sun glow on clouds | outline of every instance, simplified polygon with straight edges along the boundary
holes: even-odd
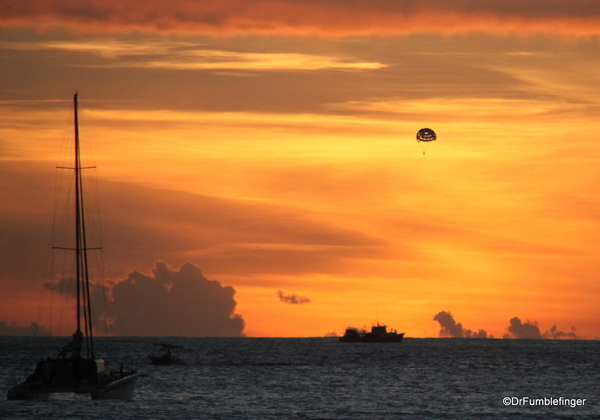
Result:
[[[89,32],[124,32],[139,31],[165,33],[207,34],[221,36],[248,34],[271,34],[313,35],[334,37],[426,33],[456,34],[472,32],[488,32],[500,34],[516,33],[559,32],[575,35],[598,35],[600,9],[595,1],[571,0],[567,8],[562,0],[519,0],[508,2],[482,0],[475,2],[448,0],[395,1],[373,0],[367,2],[307,0],[256,0],[251,3],[237,0],[202,1],[184,0],[161,1],[111,0],[101,2],[90,0],[74,4],[68,0],[47,0],[42,3],[31,0],[20,0],[0,9],[0,24],[50,29],[60,27]]]
[[[90,53],[111,60],[107,63],[94,65],[100,67],[148,68],[179,70],[252,70],[259,71],[296,70],[323,70],[327,69],[346,70],[371,70],[385,68],[385,64],[374,62],[362,62],[349,58],[297,53],[266,53],[222,51],[206,49],[200,49],[201,45],[183,42],[147,42],[140,44],[107,39],[107,40],[29,43],[5,43],[2,47],[18,50],[53,50]]]
[[[464,115],[466,119],[475,120],[479,123],[483,121],[490,122],[505,122],[506,118],[527,120],[533,117],[555,116],[559,113],[564,113],[573,109],[578,110],[577,105],[573,104],[561,104],[544,100],[524,99],[488,98],[436,98],[427,100],[413,101],[394,101],[359,103],[346,103],[337,106],[341,109],[361,110],[366,112],[389,113],[407,115],[411,120],[426,119],[434,121],[446,121],[455,120],[457,115]]]
[[[497,296],[525,281],[534,266],[539,273],[544,261],[556,260],[573,267],[575,257],[580,271],[591,274],[595,257],[594,236],[600,228],[591,214],[582,219],[580,204],[560,198],[571,196],[573,187],[586,188],[591,201],[597,188],[589,184],[594,168],[577,167],[570,143],[563,141],[561,133],[570,132],[560,121],[539,125],[549,106],[534,100],[436,99],[345,104],[349,108],[369,109],[362,117],[330,114],[280,114],[276,113],[82,109],[87,135],[103,147],[94,156],[103,177],[230,200],[267,206],[262,210],[217,211],[204,215],[206,204],[185,211],[184,198],[166,197],[164,203],[152,195],[139,194],[140,209],[122,205],[136,214],[129,222],[141,232],[161,225],[168,217],[170,227],[157,237],[171,237],[185,231],[185,238],[204,238],[201,246],[183,238],[166,241],[177,248],[170,251],[202,262],[202,269],[224,284],[234,284],[239,296],[239,310],[248,324],[248,335],[285,335],[278,323],[270,321],[279,310],[274,290],[286,288],[311,297],[311,309],[340,333],[346,325],[339,325],[339,314],[348,314],[347,323],[360,325],[370,322],[374,312],[400,316],[393,308],[396,296],[425,296],[400,315],[404,318],[439,311],[437,301],[452,301],[473,312],[460,317],[476,325],[477,296]],[[57,135],[56,120],[48,111],[13,114],[5,110],[11,132],[1,131],[4,141],[27,138],[27,152],[42,160],[49,156],[47,135]],[[431,115],[440,138],[423,157],[413,135],[425,115]],[[296,327],[294,334],[319,335],[314,326],[302,324],[306,309],[294,308],[279,318]],[[358,296],[370,289],[360,311],[351,311],[346,301],[330,299],[338,287]],[[513,113],[528,112],[518,125],[502,124]],[[418,335],[431,328],[429,318],[408,330]],[[553,290],[562,287],[569,281],[549,273]],[[271,206],[286,208],[261,220]],[[513,299],[516,308],[527,309],[527,302]],[[553,168],[562,167],[565,174],[559,176]],[[398,122],[398,109],[407,114]]]
[[[334,57],[330,57],[302,54],[280,53],[240,53],[204,50],[195,52],[187,57],[182,57],[182,61],[150,61],[146,63],[123,63],[118,66],[131,67],[146,67],[185,70],[215,69],[232,70],[314,70],[333,69],[350,70],[377,69],[387,67],[383,64],[372,62],[355,62]]]

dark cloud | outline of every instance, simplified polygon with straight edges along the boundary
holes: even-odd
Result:
[[[303,296],[299,296],[295,294],[287,294],[281,290],[278,290],[277,293],[281,302],[292,304],[300,304],[309,303],[311,300],[308,298]]]
[[[480,329],[477,333],[469,329],[464,329],[461,323],[457,323],[450,312],[442,311],[435,315],[433,320],[438,321],[441,328],[439,334],[440,337],[470,338],[488,338],[487,332]]]
[[[105,321],[108,325],[108,332],[123,336],[242,336],[244,327],[243,317],[235,313],[236,303],[234,299],[235,291],[231,286],[222,286],[220,282],[207,279],[199,268],[190,263],[186,263],[177,270],[170,268],[165,262],[158,262],[150,275],[143,274],[137,271],[132,272],[128,278],[109,287],[92,284],[90,290],[95,324],[101,331]],[[57,283],[44,285],[51,290],[75,298],[75,287],[72,279],[64,279]]]
[[[517,317],[513,317],[510,321],[510,324],[508,328],[509,333],[504,335],[504,338],[520,338],[535,339],[539,339],[543,338],[536,321],[535,323],[528,320],[524,323]]]
[[[509,333],[505,334],[503,338],[509,338],[540,339],[544,338],[549,339],[582,339],[582,337],[578,336],[574,327],[572,327],[570,332],[559,331],[556,325],[553,326],[542,334],[536,321],[531,321],[527,320],[524,324],[518,317],[514,317],[510,320],[510,324],[508,328]]]
[[[44,283],[44,287],[51,291],[70,296],[74,298],[76,297],[76,290],[75,279],[71,277],[67,277],[69,278],[64,278],[58,282],[48,282]],[[104,297],[108,293],[106,287],[90,282],[90,295],[94,300],[91,305],[96,306],[96,301],[100,302],[99,299]]]
[[[33,322],[27,327],[22,327],[18,325],[14,322],[9,324],[8,322],[4,321],[0,321],[0,336],[35,336],[40,335],[42,336],[49,335],[49,331],[45,327]]]
[[[577,335],[575,327],[571,327],[571,331],[567,332],[559,331],[556,325],[553,325],[550,330],[546,331],[544,334],[544,338],[555,339],[581,339],[583,338]]]
[[[0,24],[7,26],[32,26],[38,29],[59,27],[100,32],[130,32],[136,30],[169,33],[199,33],[215,35],[229,35],[250,33],[343,36],[369,35],[376,34],[437,33],[450,34],[468,32],[551,32],[560,31],[580,34],[598,34],[600,6],[597,2],[586,0],[570,0],[566,8],[564,0],[519,0],[507,1],[485,0],[397,0],[392,2],[385,0],[358,2],[350,0],[325,1],[319,0],[255,0],[249,5],[245,0],[215,0],[211,1],[173,0],[169,2],[129,0],[107,0],[103,1],[85,0],[74,2],[70,0],[0,0]]]
[[[114,300],[108,312],[109,318],[113,319],[111,330],[120,335],[136,336],[243,336],[244,322],[242,317],[235,313],[236,303],[234,299],[235,291],[232,286],[223,286],[217,281],[207,279],[199,268],[190,263],[186,263],[177,270],[172,269],[163,262],[158,262],[151,276],[136,271],[130,274],[127,279],[116,284],[112,290]]]

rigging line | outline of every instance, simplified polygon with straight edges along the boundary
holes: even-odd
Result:
[[[51,247],[46,253],[43,278],[47,280],[40,289],[40,297],[38,305],[38,312],[36,320],[40,331],[43,329],[45,311],[47,310],[48,314],[48,319],[46,320],[48,324],[46,328],[49,335],[52,336],[53,318],[53,311],[54,303],[53,301],[54,295],[52,287],[52,283],[54,270],[54,259],[53,255],[54,251]],[[37,337],[37,329],[35,334]]]
[[[89,345],[88,320],[87,313],[85,309],[85,305],[84,303],[83,312],[84,330],[84,334],[86,342],[86,347],[87,357],[89,357]],[[86,302],[86,288],[82,286],[81,293],[82,293],[81,297],[83,302]],[[83,271],[83,267],[82,266],[81,271]]]
[[[46,300],[46,296],[48,291],[45,287],[42,287],[39,292],[38,303],[38,310],[36,319],[36,323],[38,327],[35,330],[33,335],[38,337],[38,333],[42,324],[42,320],[44,309],[44,301]]]
[[[55,248],[53,245],[48,251],[46,259],[46,267],[44,271],[44,275],[47,280],[47,284],[43,288],[45,293],[49,291],[48,318],[48,334],[52,337],[54,330],[54,294],[56,291],[54,288],[56,273],[56,268],[55,264],[56,260],[55,253]],[[58,242],[58,213],[59,215],[58,207],[60,192],[62,185],[62,183],[58,181],[64,178],[56,173],[54,183],[55,187],[54,194],[54,210],[52,216],[52,227],[50,233],[50,243],[54,245]],[[41,326],[44,308],[40,306],[40,311],[38,315],[38,322]]]
[[[80,111],[78,117],[81,122],[79,129],[80,133],[81,149],[85,149],[84,154],[95,166],[95,159],[92,148],[91,143],[89,140],[88,129],[88,125],[86,111],[85,109]]]
[[[55,177],[54,214],[52,234],[53,238],[52,245],[56,245],[57,237],[61,231],[66,233],[66,230],[60,230],[57,226],[58,221],[64,225],[68,212],[70,200],[60,200],[61,194],[65,193],[68,199],[72,190],[72,183],[68,181],[66,191],[63,185],[66,178],[61,171],[55,171]],[[55,166],[58,168],[62,166],[61,163],[67,161],[67,155],[72,156],[70,152],[71,148],[67,146],[73,144],[69,141],[67,144],[67,138],[74,133],[72,129],[65,129],[63,139],[59,156]],[[65,207],[62,208],[63,211],[59,212],[59,208],[61,205]],[[62,215],[62,221],[57,219]],[[70,175],[67,180],[72,180]]]
[[[80,151],[85,156],[86,161],[90,161],[92,166],[80,167],[80,169],[97,169],[94,150],[90,141],[89,142],[88,125],[86,122],[86,114],[85,110],[79,110],[78,116],[80,123],[78,127],[79,131],[79,137],[80,141],[79,143]],[[97,213],[92,217],[91,221],[94,228],[96,228],[100,221],[98,187],[97,172],[94,170],[93,182],[96,194],[91,194],[91,201],[89,196],[86,196],[87,203],[92,205],[92,209]],[[90,223],[90,215],[88,214],[86,219],[88,224]],[[94,231],[90,232],[88,227],[87,232],[88,235],[96,233]],[[90,207],[86,207],[88,211]]]
[[[59,281],[58,286],[59,286],[57,292],[60,297],[58,307],[59,307],[57,331],[56,335],[62,335],[63,326],[64,320],[64,311],[67,306],[71,309],[71,302],[68,300],[70,296],[65,290],[73,290],[69,283],[73,281],[72,277],[67,277],[65,274],[66,272],[73,273],[74,269],[73,264],[73,259],[70,259],[70,267],[71,268],[67,269],[67,261],[62,252],[64,258],[61,258],[62,264],[62,268],[60,268],[60,274],[56,273],[57,276],[63,278]],[[59,268],[55,268],[56,271],[59,271]]]
[[[104,331],[106,337],[108,335],[108,316],[106,304],[106,291],[105,282],[104,259],[104,253],[102,250],[100,253],[100,268],[101,276],[100,274],[102,288],[103,302]]]
[[[84,308],[84,317],[86,320],[86,337],[89,330],[91,354],[94,359],[93,331],[92,330],[92,318],[91,303],[90,290],[89,271],[86,245],[87,241],[86,235],[85,222],[83,203],[82,202],[81,209],[82,234],[83,248],[82,247],[83,255],[82,262],[84,289],[84,298],[86,302]],[[80,194],[82,201],[83,199],[83,190]]]
[[[91,233],[87,227],[85,230],[87,236],[92,235],[90,238],[101,244],[103,243],[103,238],[102,223],[98,177],[96,171],[94,171],[93,181],[95,194],[92,194],[92,206],[96,213],[91,221],[93,229]],[[88,250],[97,249],[101,250],[99,259],[97,253],[95,257],[96,265],[100,277],[103,299],[103,310],[105,330],[105,334],[108,335],[108,326],[106,304],[106,294],[104,264],[104,253],[101,247],[97,248],[88,248]],[[95,165],[96,161],[93,148],[88,140],[88,133],[87,124],[80,124],[81,148],[85,148],[86,155],[94,166],[84,167],[80,169],[96,169]],[[84,111],[79,117],[81,121],[85,121],[86,116]],[[92,315],[90,311],[89,317],[90,331],[92,328]],[[92,295],[88,289],[88,299],[91,299]],[[89,270],[89,264],[86,259],[86,269]],[[91,304],[88,303],[88,307],[91,312]],[[88,214],[87,222],[90,222]],[[89,276],[88,278],[88,288],[89,290]],[[88,201],[90,199],[86,194]]]
[[[48,281],[49,287],[43,287],[44,291],[49,293],[48,318],[48,335],[53,336],[55,324],[54,323],[54,310],[55,306],[54,299],[54,293],[57,292],[53,287],[57,268],[55,264],[55,252],[52,246],[48,251],[44,276]],[[60,197],[60,193],[63,189],[63,184],[64,176],[57,171],[54,172],[54,197],[52,219],[52,224],[50,232],[50,243],[56,246],[58,239],[58,234],[59,214],[64,214],[64,212],[59,212]],[[67,140],[71,138],[71,124],[70,115],[65,113],[63,134],[58,155],[55,166],[58,167],[65,158],[70,141]],[[38,315],[38,323],[42,325],[43,307],[40,307],[40,311]],[[60,331],[62,308],[59,300],[59,333]],[[67,195],[70,195],[70,187],[67,191]],[[58,296],[63,296],[60,292]]]
[[[63,272],[62,276],[66,281],[61,281],[61,290],[63,301],[61,307],[61,332],[63,328],[67,328],[64,321],[65,317],[64,313],[68,311],[72,311],[72,301],[69,300],[69,291],[73,291],[73,284],[76,280],[72,277],[72,273],[75,273],[76,269],[75,264],[75,259],[70,257],[69,262],[70,262],[68,270],[66,267],[67,265],[67,261],[66,257],[63,261]],[[71,274],[70,278],[67,273]],[[72,320],[71,316],[68,317]]]
[[[55,261],[53,248],[51,247],[48,251],[46,259],[46,266],[44,275],[50,285],[50,288],[43,288],[49,290],[48,324],[48,333],[52,337],[53,327],[54,291],[53,292],[52,287],[54,280],[54,275],[55,269],[54,265]],[[56,176],[55,178],[55,187],[54,210],[52,220],[52,227],[50,233],[50,243],[55,244],[55,239],[57,219],[57,205]],[[41,326],[42,311],[40,311],[38,318]]]
[[[70,181],[66,183],[66,189],[63,187],[64,181],[67,177],[63,175],[58,175],[60,171],[56,171],[56,185],[55,194],[54,213],[52,235],[52,245],[58,245],[59,241],[66,241],[66,238],[60,236],[66,234],[69,230],[67,221],[69,218],[68,216],[71,212],[70,202],[71,203],[73,179],[70,175],[67,180]],[[62,207],[59,212],[59,205],[62,204]],[[61,199],[64,194],[64,200]]]
[[[105,260],[103,248],[98,248],[100,251],[99,256],[96,252],[95,257],[96,267],[100,276],[100,283],[102,290],[102,298],[103,302],[102,313],[104,320],[104,332],[105,336],[108,336],[108,321],[107,304],[105,274]],[[95,170],[92,180],[94,187],[95,194],[91,194],[95,197],[94,207],[96,210],[96,228],[97,240],[99,244],[104,244],[103,235],[103,227],[102,223],[103,217],[102,217],[99,183],[97,173]],[[98,325],[97,330],[98,332]]]
[[[54,246],[58,244],[60,240],[65,241],[65,237],[61,236],[61,232],[66,233],[68,229],[66,229],[66,216],[69,212],[69,198],[71,195],[73,182],[66,183],[67,186],[65,190],[65,178],[72,179],[71,176],[65,177],[64,173],[60,171],[55,171],[54,182],[54,200],[51,237],[50,262],[50,272],[49,279],[50,283],[58,285],[58,289],[52,289],[50,294],[51,300],[49,313],[50,325],[49,329],[50,335],[61,335],[63,326],[65,306],[67,302],[68,295],[65,293],[64,286],[67,260],[63,251],[61,261],[61,267],[58,266],[57,253]],[[69,151],[72,144],[70,140],[73,133],[70,117],[65,119],[65,128],[58,157],[55,166],[58,167],[67,160],[67,156],[73,156]],[[55,305],[54,300],[54,293],[58,293],[58,303],[57,323],[54,322],[54,309]],[[60,277],[59,282],[55,284],[55,279]],[[67,199],[61,200],[63,193]]]
[[[98,273],[99,279],[99,283],[92,283],[92,290],[94,290],[93,287],[100,287],[102,291],[102,305],[101,316],[96,316],[96,321],[104,320],[104,335],[108,337],[108,331],[107,318],[108,320],[107,306],[106,302],[107,302],[105,274],[104,263],[104,252],[103,248],[93,248],[101,251],[98,253],[94,253],[94,264],[95,262],[94,270]],[[96,325],[96,331],[99,335],[100,329],[98,325]],[[97,306],[95,306],[95,311],[97,311]],[[95,294],[98,295],[98,292]]]
[[[52,336],[53,326],[53,310],[54,292],[51,288],[50,291],[50,297],[49,320],[49,335]],[[51,250],[50,269],[50,277],[49,277],[51,285],[54,278],[54,269],[55,271],[54,262],[54,252],[55,251]]]
[[[38,328],[36,329],[35,336],[41,331],[44,323],[44,318],[45,310],[48,310],[48,320],[49,325],[47,328],[48,334],[52,335],[52,320],[53,298],[53,294],[51,285],[52,281],[53,265],[54,261],[53,256],[53,251],[51,248],[46,250],[45,265],[42,279],[51,280],[40,288],[40,294],[38,304],[38,311],[36,321]],[[50,241],[52,241],[52,230],[50,233]],[[47,286],[49,282],[51,286]]]

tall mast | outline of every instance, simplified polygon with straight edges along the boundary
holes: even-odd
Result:
[[[75,199],[76,227],[75,231],[76,237],[76,272],[77,316],[77,333],[81,333],[81,320],[83,316],[86,341],[89,339],[89,346],[86,346],[89,358],[91,352],[91,358],[95,357],[94,352],[92,322],[91,303],[87,254],[87,246],[85,225],[82,174],[80,151],[79,133],[77,93],[74,93],[74,116],[75,138]],[[83,314],[80,312],[83,307]]]
[[[78,95],[76,92],[73,99],[74,107],[74,157],[75,163],[74,167],[65,167],[59,166],[58,169],[69,169],[75,171],[75,248],[61,247],[52,247],[56,249],[70,250],[75,251],[76,275],[76,316],[77,330],[73,335],[76,348],[76,353],[78,356],[81,349],[81,342],[84,335],[81,330],[81,321],[83,317],[86,343],[87,356],[94,356],[91,303],[87,251],[102,248],[88,248],[86,240],[82,175],[82,169],[91,169],[96,167],[81,167],[79,133],[78,110]]]
[[[81,263],[81,208],[81,201],[80,192],[81,182],[80,175],[81,171],[80,162],[79,139],[78,114],[78,105],[77,101],[78,97],[78,93],[74,93],[74,121],[75,161],[75,216],[76,268],[76,286],[77,308],[77,333],[81,332]]]

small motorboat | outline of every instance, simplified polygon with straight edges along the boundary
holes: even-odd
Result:
[[[163,343],[155,344],[155,352],[149,356],[149,357],[153,365],[169,365],[179,363],[180,361],[179,357],[174,356],[172,350],[179,349],[183,349],[183,346],[174,345]]]

